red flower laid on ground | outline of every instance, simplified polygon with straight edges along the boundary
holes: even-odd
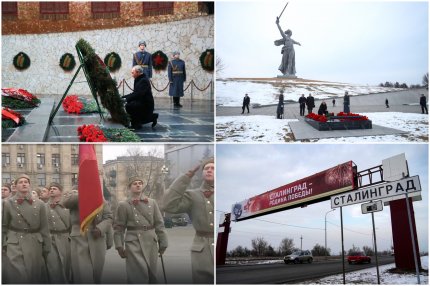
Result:
[[[313,113],[309,113],[311,114],[306,115],[306,119],[307,118],[317,121],[322,122],[327,122],[327,117],[324,115],[320,115]]]
[[[352,113],[348,113],[340,112],[336,115],[338,116],[347,117],[353,117],[351,118],[345,118],[345,120],[357,121],[364,120],[368,120],[368,117],[358,114]]]
[[[64,109],[67,113],[73,113],[80,114],[82,109],[84,106],[85,105],[81,102],[79,100],[78,96],[74,95],[69,95],[71,96],[67,96],[63,101],[62,105]]]
[[[21,113],[15,111],[9,108],[3,107],[2,108],[2,120],[10,120],[14,121],[17,125],[20,125],[22,122],[24,118]]]
[[[108,141],[103,132],[100,128],[92,124],[88,125],[83,125],[77,128],[78,134],[80,141],[89,142],[106,142]]]

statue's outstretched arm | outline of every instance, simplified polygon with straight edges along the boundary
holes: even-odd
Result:
[[[280,26],[279,23],[279,17],[277,17],[276,22],[278,28],[282,37],[285,39],[288,37],[286,35]]]

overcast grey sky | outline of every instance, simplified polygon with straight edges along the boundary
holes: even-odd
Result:
[[[158,145],[128,144],[103,144],[103,165],[106,161],[111,160],[115,160],[117,157],[122,156],[126,156],[127,154],[127,150],[131,148],[136,148],[140,149],[143,153],[144,154],[146,154],[151,151],[155,148],[161,156],[164,156],[164,145],[162,144]]]
[[[420,251],[428,251],[428,144],[271,144],[217,144],[216,208],[218,221],[222,212],[230,212],[233,204],[332,167],[351,160],[357,165],[359,171],[382,164],[382,160],[405,152],[411,176],[419,175],[422,188],[422,201],[414,202],[414,206]],[[251,248],[251,239],[263,236],[276,250],[284,237],[293,238],[296,247],[300,248],[300,236],[303,236],[303,249],[312,249],[315,244],[324,245],[324,216],[332,209],[329,200],[302,208],[298,208],[237,222],[232,222],[232,230],[229,240],[228,249],[230,250],[240,245]],[[372,246],[372,230],[371,215],[361,215],[361,204],[343,207],[345,243],[345,250],[351,249],[353,244],[361,248],[363,245]],[[391,223],[389,207],[384,207],[384,211],[375,213],[378,250],[389,250],[392,243]],[[339,254],[341,248],[340,231],[340,213],[338,208],[327,215],[327,247],[331,249],[333,254]]]
[[[387,81],[411,84],[421,84],[423,75],[428,72],[428,2],[394,1],[328,1],[292,0],[289,4],[280,19],[280,24],[283,30],[291,29],[293,39],[301,43],[301,47],[295,44],[297,76],[301,78],[349,83],[376,84]],[[274,46],[274,40],[282,38],[275,23],[276,18],[281,12],[287,1],[242,1],[221,1],[216,3],[216,52],[226,67],[220,77],[275,77],[280,74],[278,70],[281,59],[281,47]]]

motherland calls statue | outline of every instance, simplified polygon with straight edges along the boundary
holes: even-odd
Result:
[[[291,37],[292,31],[288,29],[284,32],[279,24],[279,17],[277,17],[276,22],[278,28],[281,34],[282,39],[276,40],[275,43],[276,46],[280,46],[283,45],[281,52],[282,54],[282,60],[280,65],[278,69],[282,72],[283,76],[286,77],[296,78],[295,73],[296,75],[295,62],[295,55],[294,44],[301,45],[299,42],[294,41]]]

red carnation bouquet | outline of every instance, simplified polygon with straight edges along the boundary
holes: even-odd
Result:
[[[19,126],[25,123],[25,120],[22,114],[11,109],[10,108],[2,107],[2,128],[9,128]]]
[[[92,124],[88,125],[84,125],[80,126],[77,130],[80,141],[87,142],[106,142],[108,141],[103,132],[100,128]]]
[[[91,113],[98,112],[98,109],[95,101],[94,100],[90,100],[76,95],[71,95],[66,97],[63,101],[62,105],[65,112],[70,113],[82,114],[85,113]]]
[[[324,115],[320,115],[313,113],[309,113],[311,114],[306,115],[306,119],[307,118],[317,121],[322,122],[327,122],[327,117]]]

